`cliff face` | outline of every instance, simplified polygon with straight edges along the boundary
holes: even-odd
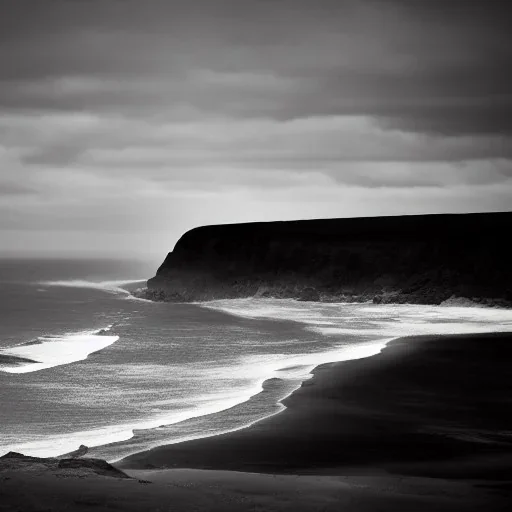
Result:
[[[184,234],[158,270],[157,275],[148,281],[148,297],[159,300],[190,301],[255,296],[294,297],[306,300],[345,301],[361,301],[438,304],[453,296],[472,298],[505,304],[512,300],[511,251],[508,247],[512,233],[512,213],[486,213],[482,214],[413,216],[318,220],[209,226],[197,228]]]

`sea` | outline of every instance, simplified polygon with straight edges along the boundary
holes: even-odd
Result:
[[[131,454],[165,444],[171,444],[241,429],[284,410],[283,400],[309,378],[316,365],[377,355],[391,339],[412,335],[512,331],[512,311],[493,308],[298,302],[290,299],[240,299],[193,303],[171,303],[151,302],[132,295],[157,271],[154,265],[139,261],[91,260],[0,260],[0,456],[10,451],[41,457],[60,456],[87,445],[90,455],[113,462]]]

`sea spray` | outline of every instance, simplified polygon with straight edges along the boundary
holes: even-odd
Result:
[[[11,373],[29,373],[67,364],[86,359],[90,354],[97,352],[113,344],[118,340],[119,336],[109,334],[112,326],[108,326],[99,330],[50,336],[42,336],[34,340],[0,350],[0,355],[11,356],[17,359],[15,366],[0,366],[0,371]]]

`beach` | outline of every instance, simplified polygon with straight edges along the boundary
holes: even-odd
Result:
[[[0,0],[0,512],[512,512],[512,135],[512,0],[188,0]]]
[[[512,495],[512,421],[507,413],[512,390],[510,360],[512,353],[512,333],[450,336],[423,336],[403,338],[390,342],[380,354],[367,358],[318,366],[312,378],[285,400],[286,410],[248,428],[223,435],[160,447],[125,458],[114,465],[134,479],[120,479],[94,474],[87,478],[58,478],[52,472],[0,471],[0,510],[56,510],[68,506],[72,510],[110,510],[119,497],[122,510],[371,510],[504,510]],[[32,491],[29,499],[20,490],[28,486]],[[76,502],[76,496],[90,496],[82,503]],[[50,506],[45,500],[49,494],[55,502]]]
[[[314,371],[314,376],[284,402],[287,409],[280,414],[244,430],[221,436],[163,447],[129,457],[119,463],[118,467],[128,469],[179,467],[236,470],[275,473],[357,474],[377,471],[407,475],[457,478],[512,479],[512,446],[510,439],[512,424],[506,406],[512,395],[510,362],[512,334],[404,338],[392,342],[378,355],[368,358],[320,366]]]

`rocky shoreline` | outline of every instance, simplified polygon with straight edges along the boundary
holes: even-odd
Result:
[[[179,303],[214,300],[221,298],[262,298],[293,299],[306,302],[343,303],[403,304],[412,304],[467,307],[481,307],[512,308],[512,301],[504,298],[482,297],[465,297],[450,295],[450,291],[436,290],[421,291],[414,293],[407,293],[400,290],[387,291],[385,290],[356,293],[348,291],[340,291],[336,293],[320,291],[312,287],[307,287],[300,289],[300,287],[278,288],[268,285],[259,287],[255,293],[242,293],[239,288],[235,293],[218,294],[214,292],[201,294],[201,299],[194,295],[182,294],[178,292],[170,292],[162,288],[141,288],[131,293],[136,297],[156,302],[175,302]]]
[[[512,213],[482,213],[478,214],[434,215],[297,221],[208,226],[193,229],[184,234],[139,296],[149,300],[179,302],[188,302],[251,297],[292,298],[305,301],[427,304],[460,303],[485,306],[508,307],[512,306],[512,269],[508,257],[507,235],[512,229]]]

